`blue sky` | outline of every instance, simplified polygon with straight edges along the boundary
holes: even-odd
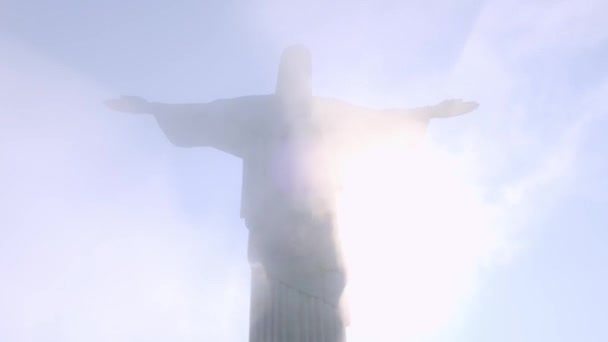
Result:
[[[244,341],[247,334],[248,298],[247,232],[239,218],[240,161],[208,148],[180,149],[170,146],[152,119],[112,113],[102,107],[101,100],[122,94],[134,94],[158,101],[187,102],[273,92],[280,50],[291,43],[303,43],[313,51],[315,93],[376,107],[419,106],[458,96],[480,102],[482,107],[470,116],[432,123],[423,151],[444,158],[430,173],[438,177],[422,183],[434,189],[464,169],[459,185],[474,190],[473,201],[493,214],[483,231],[496,239],[490,249],[457,265],[456,270],[471,270],[445,319],[415,337],[427,341],[605,341],[608,294],[606,199],[605,133],[608,90],[608,26],[602,16],[608,9],[603,1],[588,0],[577,2],[428,1],[423,4],[407,1],[345,2],[218,1],[166,3],[149,1],[57,2],[4,1],[0,15],[0,207],[0,341]],[[471,234],[466,218],[450,227],[442,227],[421,253],[438,254],[436,265],[459,249],[451,245],[441,250],[443,236],[456,228]],[[352,341],[367,340],[353,328]],[[422,285],[430,278],[418,277],[410,282]],[[429,291],[423,301],[442,296]],[[446,196],[439,208],[450,208]],[[403,330],[408,330],[408,319],[402,320]]]

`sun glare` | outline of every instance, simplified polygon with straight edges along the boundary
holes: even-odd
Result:
[[[398,139],[387,139],[362,153],[343,161],[341,165],[342,185],[338,208],[341,241],[349,279],[344,299],[350,319],[349,336],[355,341],[387,341],[426,340],[456,321],[475,288],[478,274],[496,246],[498,235],[492,224],[492,208],[482,200],[480,191],[473,182],[466,159],[451,155],[429,142],[413,149]]]

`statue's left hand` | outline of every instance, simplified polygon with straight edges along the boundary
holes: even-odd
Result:
[[[443,118],[461,115],[468,113],[478,108],[479,104],[475,102],[471,101],[464,101],[460,99],[453,99],[449,100],[446,100],[436,105],[433,109],[433,113],[432,117],[439,118]]]

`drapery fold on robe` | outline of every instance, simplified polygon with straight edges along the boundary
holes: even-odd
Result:
[[[252,268],[249,342],[343,342],[345,338],[345,327],[344,320],[339,308],[335,304],[326,302],[322,298],[300,291],[296,288],[279,280],[267,277],[265,270],[255,264]]]

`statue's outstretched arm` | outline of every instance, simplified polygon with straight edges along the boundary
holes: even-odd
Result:
[[[409,109],[404,110],[406,114],[422,118],[426,117],[430,119],[435,118],[446,118],[456,116],[463,115],[475,110],[479,106],[478,103],[471,101],[463,101],[460,99],[452,99],[443,101],[436,105]]]
[[[462,115],[470,112],[478,108],[478,103],[471,101],[463,101],[459,99],[452,99],[443,101],[435,105],[405,109],[374,109],[344,102],[339,100],[326,98],[316,98],[316,103],[320,106],[321,110],[342,116],[346,116],[350,120],[361,120],[370,122],[379,121],[383,122],[397,120],[402,120],[406,122],[409,120],[428,120],[434,118],[444,118]]]
[[[315,102],[317,110],[321,111],[321,117],[326,117],[331,126],[344,131],[357,138],[359,144],[370,140],[374,140],[391,132],[404,132],[413,144],[424,134],[430,120],[434,118],[445,118],[465,114],[477,108],[478,104],[474,102],[467,102],[460,100],[447,100],[433,106],[422,107],[407,109],[374,109],[356,105],[333,99],[316,97]]]
[[[270,104],[268,96],[248,96],[230,99],[223,99],[205,103],[179,104],[171,104],[151,102],[139,97],[129,96],[123,96],[117,99],[106,101],[106,105],[112,109],[123,112],[152,114],[167,137],[173,144],[182,147],[207,146],[214,147],[226,152],[240,156],[242,147],[247,145],[251,141],[245,141],[245,137],[252,138],[255,128],[255,118],[257,114],[267,111]]]

